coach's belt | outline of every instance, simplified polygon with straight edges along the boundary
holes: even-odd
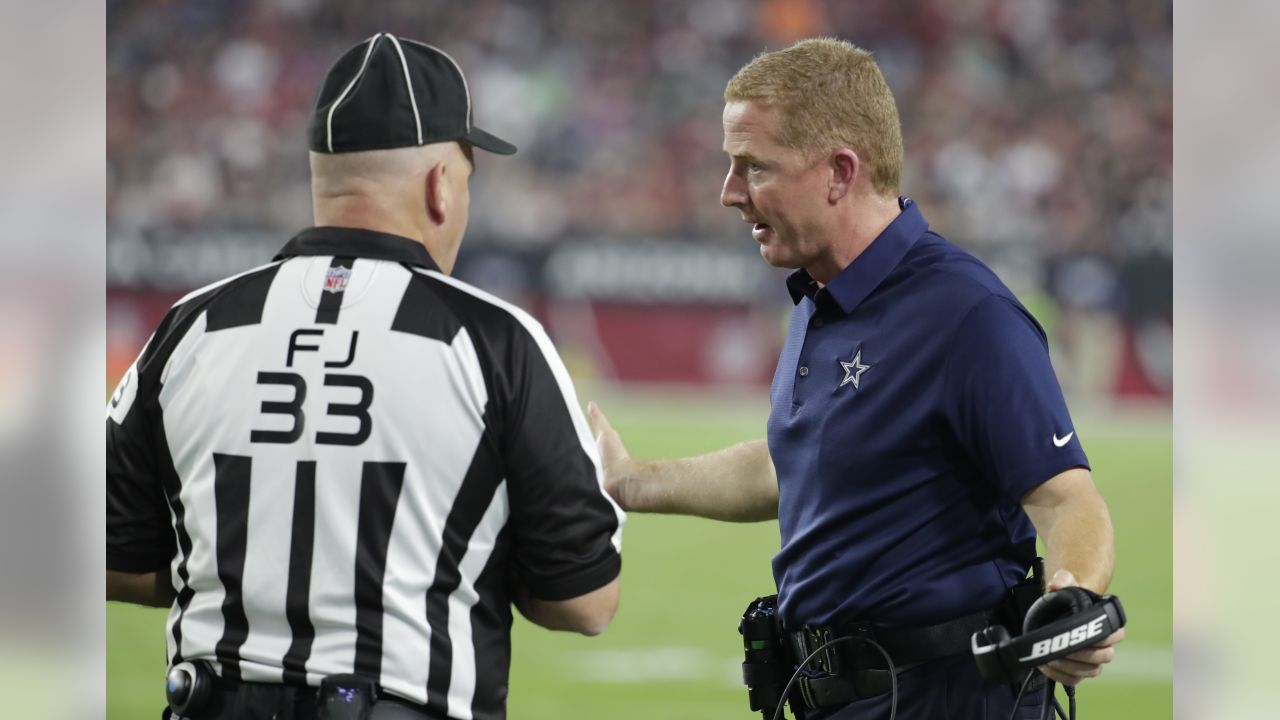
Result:
[[[876,628],[868,624],[850,624],[837,629],[807,626],[786,635],[796,664],[825,644],[838,638],[853,638],[829,645],[814,656],[805,667],[790,699],[810,708],[827,707],[845,704],[856,699],[873,697],[889,692],[892,686],[889,664],[871,640],[888,654],[896,674],[930,661],[968,653],[972,634],[986,627],[991,617],[990,611],[979,611],[956,619],[928,626],[891,628]]]

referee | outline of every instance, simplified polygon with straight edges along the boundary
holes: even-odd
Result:
[[[449,276],[467,223],[473,147],[507,156],[516,148],[473,125],[470,89],[456,61],[433,46],[379,33],[342,55],[323,80],[308,129],[316,225],[291,238],[272,262],[192,293],[176,303],[121,381],[107,408],[107,599],[168,607],[169,718],[338,718],[333,702],[369,703],[373,718],[504,718],[513,603],[539,626],[594,635],[606,628],[617,607],[623,513],[602,489],[597,452],[564,366],[540,324],[518,309]]]

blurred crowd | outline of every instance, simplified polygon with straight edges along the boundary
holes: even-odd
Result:
[[[377,31],[388,30],[435,44],[455,56],[469,76],[478,123],[522,148],[513,159],[482,157],[474,179],[469,244],[530,249],[568,238],[671,238],[686,242],[751,245],[737,214],[717,204],[726,161],[720,150],[724,82],[753,55],[813,34],[841,36],[874,51],[898,100],[906,144],[903,193],[915,197],[936,230],[986,259],[1021,295],[1043,294],[1056,309],[1135,319],[1171,316],[1172,7],[1159,0],[475,0],[391,0],[366,4],[299,0],[108,0],[108,233],[181,233],[192,228],[267,230],[283,238],[311,220],[304,128],[318,79],[341,52]]]

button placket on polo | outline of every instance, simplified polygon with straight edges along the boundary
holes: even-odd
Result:
[[[805,338],[797,364],[797,379],[807,378],[810,374],[810,367],[807,359],[811,342],[811,338],[813,331],[820,328],[824,325],[824,321],[815,313],[808,323],[809,327],[806,329]]]
[[[805,393],[803,381],[809,374],[808,359],[812,328],[812,317],[805,324],[804,338],[801,342],[799,351],[796,356],[793,374],[791,379],[789,415],[793,417],[803,408]]]
[[[796,364],[795,376],[793,380],[791,415],[795,415],[804,405],[806,400],[814,392],[809,386],[815,381],[808,378],[817,378],[810,360],[814,347],[820,344],[819,332],[829,323],[823,318],[822,301],[818,300],[813,316],[808,321],[805,333],[805,337]]]

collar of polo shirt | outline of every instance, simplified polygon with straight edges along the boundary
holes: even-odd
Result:
[[[928,222],[910,198],[900,197],[899,202],[902,211],[868,247],[833,279],[827,286],[820,288],[807,271],[801,269],[794,272],[787,278],[787,287],[795,304],[803,297],[808,297],[816,303],[822,302],[823,296],[829,296],[845,314],[851,313],[889,274],[901,261],[919,237],[928,231]]]

